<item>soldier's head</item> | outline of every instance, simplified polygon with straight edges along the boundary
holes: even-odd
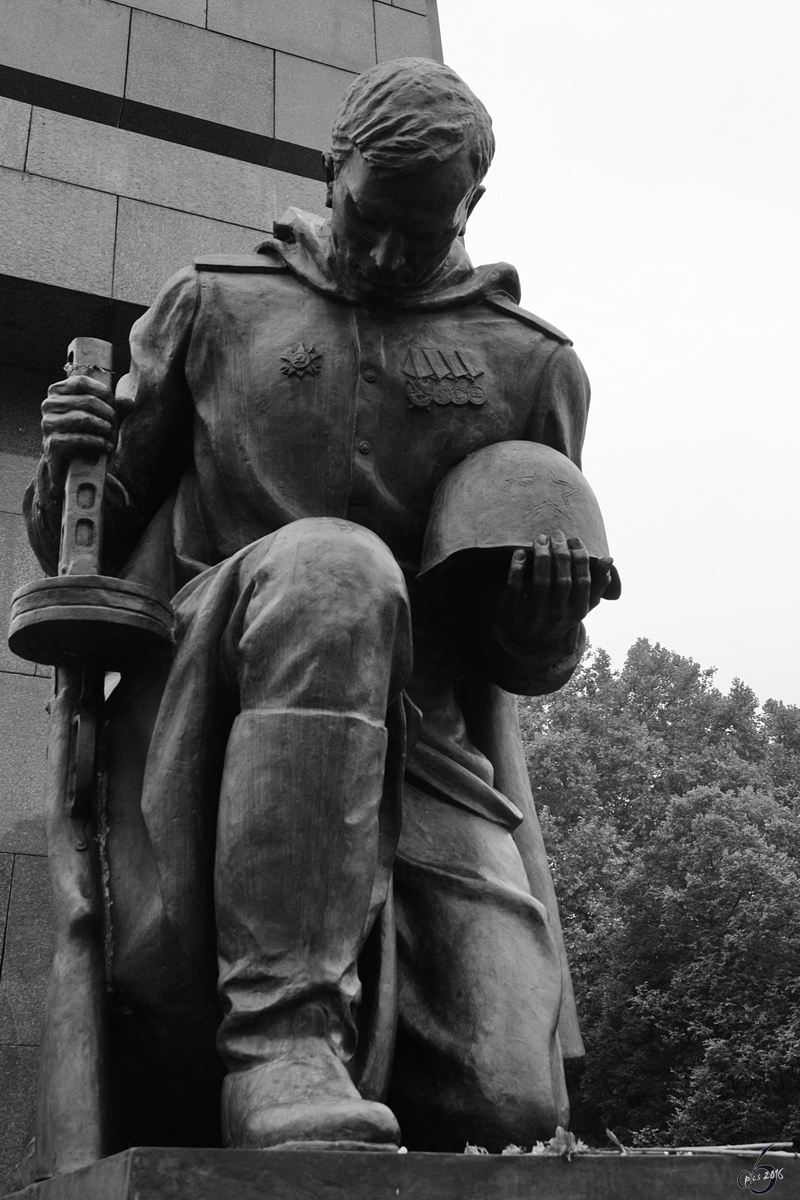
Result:
[[[340,267],[363,291],[389,294],[423,287],[438,271],[484,190],[481,184],[495,150],[490,118],[484,106],[451,68],[428,59],[408,58],[380,64],[357,78],[347,90],[334,123],[331,154],[325,156],[333,249]]]

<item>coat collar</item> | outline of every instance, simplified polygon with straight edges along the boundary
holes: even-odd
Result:
[[[335,269],[330,251],[329,223],[324,218],[291,207],[274,227],[273,236],[259,245],[256,252],[278,254],[290,270],[317,292],[353,304],[363,304],[364,300]],[[505,262],[474,268],[460,238],[454,245],[437,278],[426,289],[397,298],[390,307],[405,310],[429,310],[463,306],[481,300],[489,293],[503,292],[518,303],[520,296],[520,284],[515,268]]]

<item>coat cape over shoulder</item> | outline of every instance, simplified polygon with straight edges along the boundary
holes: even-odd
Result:
[[[150,684],[138,698],[120,687],[119,710],[111,703],[110,850],[117,863],[117,883],[112,882],[112,913],[116,910],[114,978],[121,995],[145,988],[144,1006],[155,1015],[171,1005],[176,1016],[193,1008],[198,992],[208,1017],[203,1027],[211,1033],[215,1022],[215,968],[213,910],[213,872],[216,806],[225,742],[209,730],[222,731],[235,714],[211,711],[221,692],[214,679],[201,677],[217,659],[212,650],[221,635],[220,616],[229,608],[223,595],[220,604],[210,604],[193,627],[191,639],[160,683]],[[562,963],[562,1004],[558,1030],[564,1059],[578,1059],[584,1054],[551,874],[529,784],[514,697],[489,682],[474,680],[463,698],[472,739],[494,767],[495,785],[525,817],[513,835],[525,865],[532,895],[545,906]],[[361,302],[331,271],[326,223],[315,217],[291,209],[258,251],[266,271],[288,270],[317,292],[340,304]],[[430,291],[407,299],[403,307],[418,310],[453,309],[502,295],[509,320],[539,321],[517,309],[520,293],[516,270],[504,262],[475,269],[459,241]],[[391,1013],[396,1010],[390,906],[385,912],[372,940],[373,982],[365,984],[362,1078],[369,1092],[380,1094],[391,1057]],[[213,570],[213,579],[200,576],[183,590],[183,605],[191,609],[207,589],[222,593],[229,589],[237,555]],[[405,736],[405,722],[395,712],[388,721],[394,757]],[[237,270],[220,258],[197,262],[199,270]],[[142,984],[146,961],[170,961],[169,969],[156,968]],[[400,773],[387,767],[387,787],[400,787]],[[151,894],[142,902],[143,872]],[[195,709],[199,697],[212,698]],[[540,331],[555,335],[542,321]]]

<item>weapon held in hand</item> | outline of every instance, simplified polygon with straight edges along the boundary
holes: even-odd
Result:
[[[42,1178],[90,1164],[112,1152],[107,1053],[107,1008],[106,921],[98,831],[98,741],[102,725],[105,675],[108,670],[125,671],[128,665],[172,644],[174,616],[169,605],[137,584],[101,574],[104,495],[108,457],[101,453],[76,455],[69,463],[66,477],[57,575],[33,582],[16,591],[12,599],[9,646],[21,658],[55,667],[54,692],[50,705],[45,802],[48,852],[55,918],[55,947],[46,1001],[38,1087],[33,1175]],[[99,339],[78,337],[69,345],[67,374],[112,382],[112,346]]]

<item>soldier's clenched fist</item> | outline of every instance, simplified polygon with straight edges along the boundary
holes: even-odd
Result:
[[[48,467],[53,491],[59,494],[63,491],[69,463],[77,456],[93,456],[113,453],[117,436],[117,419],[110,387],[101,381],[84,375],[74,375],[51,386],[42,407],[42,429],[44,454]]]

